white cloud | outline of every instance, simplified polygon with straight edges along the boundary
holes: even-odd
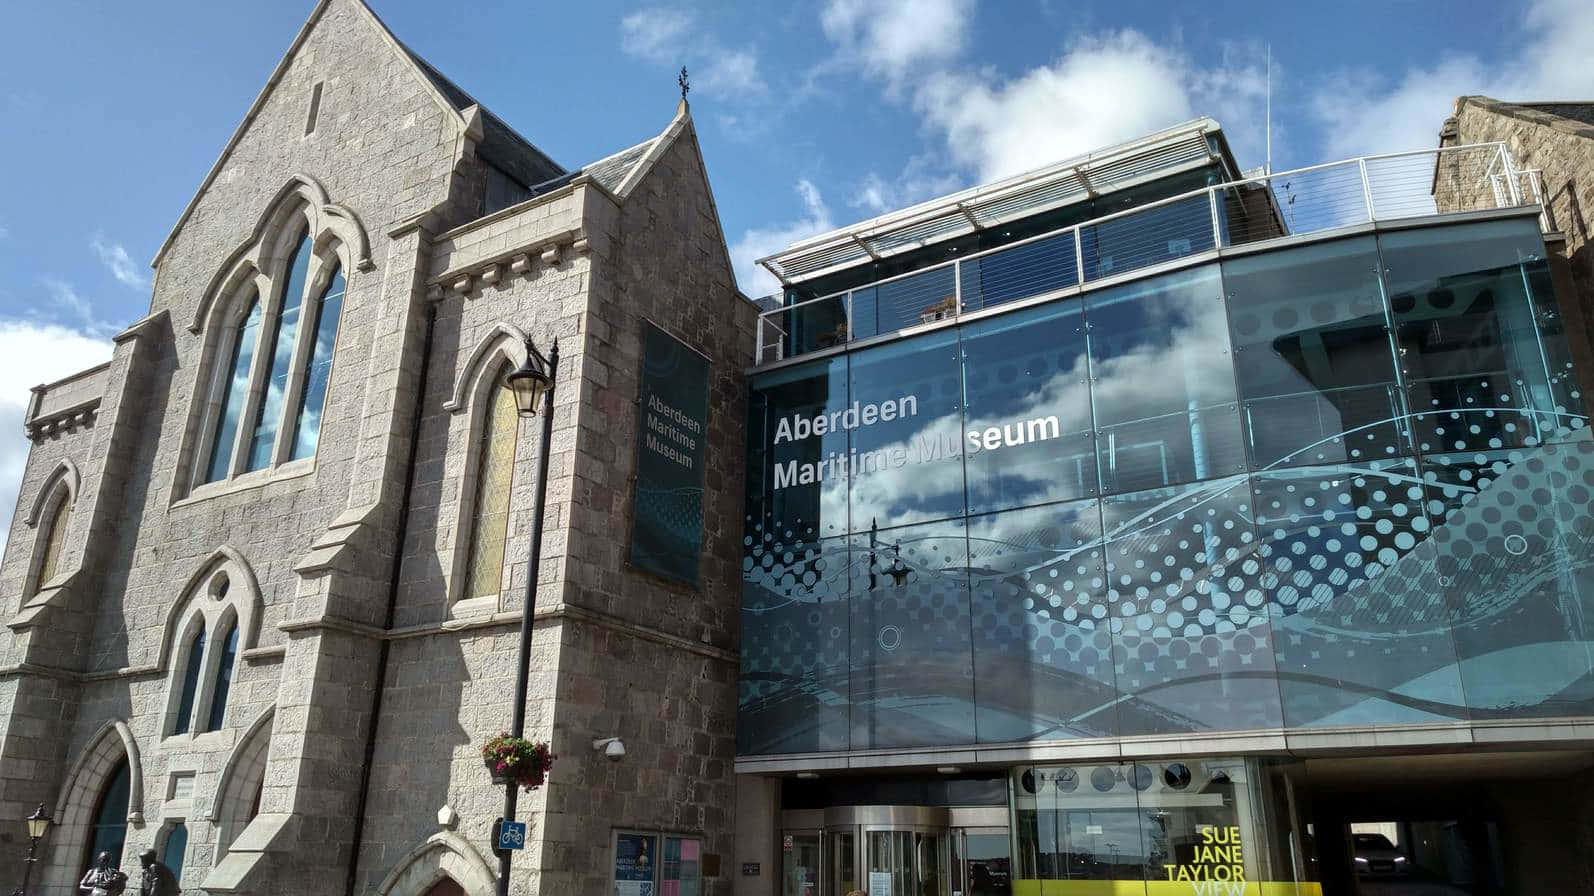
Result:
[[[965,48],[974,5],[973,0],[827,0],[821,12],[821,25],[827,37],[835,43],[848,61],[895,84],[922,68],[942,65],[957,57]]]
[[[62,326],[11,319],[0,319],[0,546],[9,533],[12,513],[17,501],[19,485],[30,444],[22,434],[23,422],[31,387],[61,378],[109,359],[112,346],[108,340]]]
[[[754,49],[728,49],[700,25],[693,11],[663,7],[653,7],[630,13],[621,19],[621,47],[624,52],[652,63],[689,66],[697,70],[692,73],[693,87],[710,94],[739,99],[755,98],[767,94],[768,88],[759,71],[760,58]]]
[[[625,52],[655,62],[670,62],[679,60],[695,23],[695,16],[689,11],[665,8],[647,8],[628,14],[621,21],[622,48]]]
[[[722,51],[712,56],[703,69],[698,86],[710,93],[743,96],[753,96],[765,94],[769,89],[759,73],[759,57],[750,50]]]
[[[912,157],[897,177],[887,180],[874,171],[869,173],[855,186],[848,204],[870,215],[878,215],[909,206],[956,190],[963,186],[962,178],[945,170],[931,155],[925,154]]]
[[[1594,68],[1588,64],[1588,48],[1594,45],[1594,19],[1583,0],[1534,0],[1520,18],[1522,29],[1501,42],[1500,62],[1492,65],[1469,53],[1441,54],[1437,64],[1412,67],[1394,79],[1381,79],[1366,73],[1340,73],[1316,93],[1311,108],[1325,128],[1327,156],[1334,158],[1436,146],[1439,127],[1451,111],[1453,99],[1464,94],[1482,94],[1505,100],[1583,99],[1594,93]]]
[[[954,160],[976,171],[985,182],[1138,137],[1204,114],[1222,114],[1225,130],[1242,135],[1257,131],[1263,78],[1255,66],[1236,66],[1230,52],[1219,66],[1201,67],[1177,47],[1159,44],[1138,31],[1127,30],[1077,38],[1056,61],[1005,81],[987,73],[940,71],[926,78],[914,101],[927,122],[942,133]]]
[[[77,320],[87,332],[100,336],[109,336],[119,329],[116,325],[102,320],[97,317],[90,302],[79,294],[73,284],[60,278],[45,276],[40,281],[50,296],[57,311],[64,311]]]
[[[102,234],[96,234],[91,240],[91,248],[100,261],[110,270],[115,279],[127,286],[139,289],[147,288],[148,280],[139,270],[127,251],[120,243],[108,243]]]
[[[731,247],[730,252],[739,285],[748,296],[756,299],[774,293],[780,289],[778,281],[766,271],[755,264],[756,260],[781,250],[794,242],[834,229],[830,211],[818,189],[809,180],[801,179],[795,187],[803,203],[804,213],[800,218],[787,224],[766,228],[748,229]]]

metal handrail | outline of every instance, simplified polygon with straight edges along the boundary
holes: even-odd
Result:
[[[1494,142],[1377,154],[1324,163],[1252,177],[1238,179],[1181,193],[1133,208],[1121,210],[954,259],[780,307],[760,314],[756,363],[764,363],[763,355],[770,344],[763,338],[766,321],[784,339],[788,329],[775,324],[773,319],[825,301],[842,301],[848,332],[847,341],[852,341],[854,293],[952,267],[958,300],[953,312],[954,318],[963,315],[963,262],[1004,252],[1031,243],[1072,234],[1075,249],[1076,283],[1105,279],[1102,273],[1088,278],[1085,271],[1082,236],[1088,230],[1119,219],[1148,213],[1205,196],[1210,204],[1212,246],[1219,247],[1233,245],[1223,226],[1223,199],[1219,193],[1256,185],[1272,191],[1274,183],[1316,172],[1355,165],[1359,175],[1365,221],[1380,220],[1368,162],[1431,156],[1436,166],[1443,155],[1488,149],[1495,157],[1488,168],[1493,171],[1497,161],[1504,168],[1507,184],[1507,196],[1496,199],[1496,207],[1522,206],[1524,197],[1519,177],[1527,174],[1532,181],[1533,171],[1515,171],[1510,154],[1504,142]],[[1389,218],[1410,217],[1397,212]]]

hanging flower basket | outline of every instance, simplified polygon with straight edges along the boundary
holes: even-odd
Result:
[[[485,743],[481,751],[484,763],[492,776],[495,784],[514,783],[529,792],[543,784],[555,758],[547,742],[535,742],[502,732]]]

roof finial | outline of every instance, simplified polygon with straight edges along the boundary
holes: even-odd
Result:
[[[687,101],[687,95],[690,89],[687,67],[683,65],[680,70],[678,78],[678,82],[681,92],[681,99],[683,103]]]

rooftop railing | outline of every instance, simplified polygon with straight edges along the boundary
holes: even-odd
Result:
[[[870,284],[766,311],[760,316],[755,363],[765,364],[1017,301],[1061,294],[1082,285],[1213,250],[1324,232],[1372,222],[1542,204],[1542,183],[1536,170],[1517,170],[1504,143],[1487,143],[1364,157],[1243,179],[1182,194]]]

